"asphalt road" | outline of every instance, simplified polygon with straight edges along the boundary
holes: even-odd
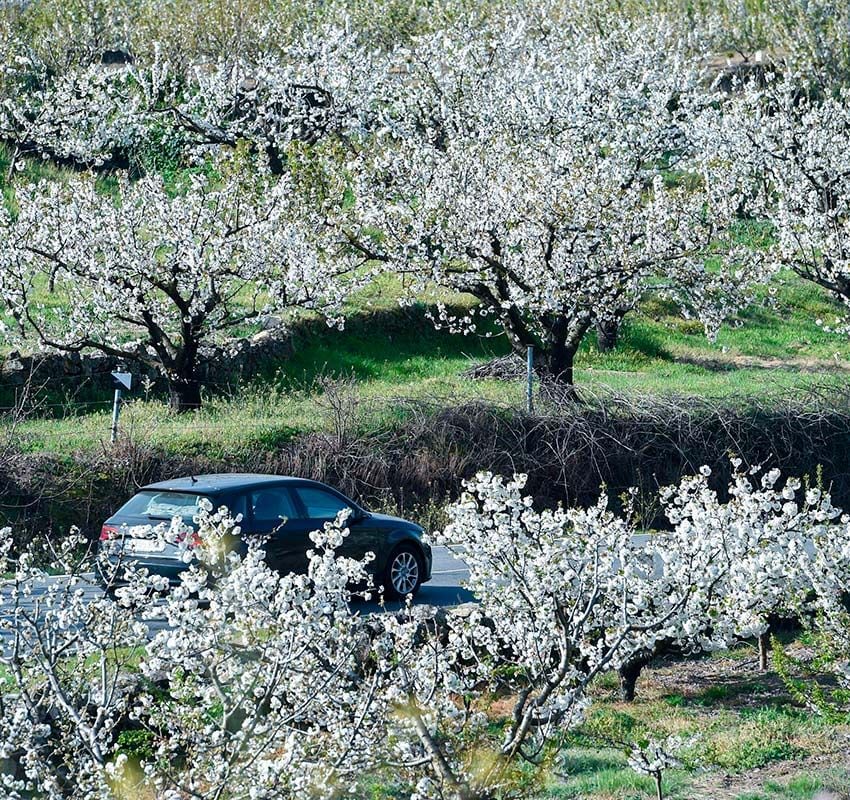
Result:
[[[460,585],[467,576],[468,571],[464,562],[455,558],[445,547],[433,547],[433,559],[432,580],[422,586],[415,600],[416,604],[424,604],[448,607],[472,601],[472,595]],[[48,591],[49,587],[63,581],[63,575],[46,578],[35,586],[32,594],[22,605],[33,609],[41,595]],[[354,601],[353,610],[366,614],[378,612],[380,608],[376,602]],[[102,590],[92,582],[83,584],[79,587],[83,592],[85,597],[94,598],[102,595]],[[152,634],[167,627],[166,620],[160,616],[148,620],[148,627]],[[401,606],[401,602],[387,603],[388,608],[395,609]],[[0,607],[0,616],[8,612],[4,602]],[[0,596],[6,595],[6,591],[0,583]],[[0,634],[0,640],[6,635]]]
[[[432,549],[433,564],[432,569],[432,579],[422,586],[414,601],[418,604],[424,604],[436,606],[449,607],[472,601],[473,597],[471,593],[462,587],[462,583],[468,575],[468,569],[463,561],[454,557],[445,547],[435,546]],[[361,603],[360,607],[366,611],[377,610],[377,603]],[[388,604],[389,608],[398,607],[401,603]]]

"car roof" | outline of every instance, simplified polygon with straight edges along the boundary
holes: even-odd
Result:
[[[149,490],[166,491],[187,491],[210,495],[230,491],[248,489],[253,487],[271,483],[303,482],[312,483],[316,482],[290,476],[247,473],[222,473],[181,477],[150,484],[142,487],[141,491]]]

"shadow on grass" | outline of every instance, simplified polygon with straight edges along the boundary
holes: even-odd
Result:
[[[234,375],[202,383],[205,397],[225,397],[251,384],[264,389],[274,385],[286,390],[310,388],[319,376],[351,376],[360,381],[383,380],[401,382],[425,378],[442,372],[455,374],[459,366],[450,362],[492,358],[507,353],[509,348],[506,338],[499,335],[496,328],[483,329],[480,334],[462,335],[436,329],[428,317],[429,307],[418,303],[408,307],[368,310],[351,314],[342,330],[330,327],[321,319],[303,319],[290,327],[291,355],[285,360],[266,358],[252,375]],[[86,376],[69,376],[51,385],[34,382],[35,395],[30,402],[36,416],[63,417],[111,408],[112,390]],[[14,408],[22,387],[0,383],[0,407]],[[168,398],[165,387],[157,382],[149,392],[149,398],[164,401]],[[449,307],[449,312],[461,315],[465,307]],[[140,394],[136,388],[129,399]]]
[[[321,375],[338,376],[352,376],[360,381],[417,379],[434,372],[434,362],[440,360],[455,361],[493,358],[510,352],[505,336],[484,336],[498,332],[494,328],[478,334],[463,335],[435,329],[428,315],[429,308],[423,304],[415,304],[411,307],[365,311],[348,318],[342,331],[329,327],[320,320],[306,321],[292,330],[292,355],[283,363],[269,363],[253,380],[274,381],[284,387],[308,388]],[[459,307],[448,310],[459,314],[463,309]]]

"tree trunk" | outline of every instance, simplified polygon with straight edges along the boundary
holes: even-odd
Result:
[[[768,668],[768,654],[770,642],[770,637],[769,630],[759,635],[758,639],[759,661],[759,668],[761,672],[766,672]]]
[[[664,800],[663,790],[662,773],[659,769],[658,771],[654,772],[653,775],[655,781],[656,791],[656,796],[657,800]]]
[[[639,657],[635,659],[625,663],[619,668],[618,672],[620,684],[620,694],[622,701],[631,702],[635,699],[637,681],[644,666],[648,663],[650,659],[645,657]]]
[[[201,389],[200,384],[197,379],[191,378],[182,379],[178,378],[169,380],[169,403],[172,410],[180,413],[200,408],[202,403],[201,398]]]
[[[200,408],[202,404],[200,383],[198,379],[198,367],[200,343],[197,330],[190,321],[183,324],[181,345],[169,362],[164,360],[166,377],[168,381],[171,409],[179,413],[194,410]]]
[[[572,387],[574,383],[574,360],[582,340],[590,325],[590,319],[575,320],[563,315],[552,315],[545,322],[546,333],[542,346],[538,363],[545,377],[562,387]]]
[[[618,343],[619,331],[622,320],[621,316],[618,315],[610,319],[602,319],[598,320],[596,325],[597,335],[597,344],[599,352],[609,352],[614,350]]]
[[[574,361],[577,348],[565,345],[561,343],[555,343],[542,353],[539,358],[535,358],[535,363],[546,378],[554,381],[561,385],[570,387],[574,385]]]

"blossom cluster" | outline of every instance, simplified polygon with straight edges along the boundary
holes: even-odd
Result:
[[[710,337],[733,311],[747,302],[760,273],[747,267],[752,252],[737,244],[738,198],[720,181],[707,179],[702,147],[716,94],[705,84],[705,31],[688,31],[662,14],[597,30],[576,9],[545,6],[453,15],[393,41],[375,43],[363,29],[328,19],[285,26],[275,47],[245,47],[186,60],[167,47],[155,47],[122,64],[71,63],[62,69],[48,68],[46,57],[10,38],[0,114],[0,135],[12,145],[17,166],[34,154],[77,169],[122,170],[146,176],[120,192],[113,211],[88,173],[65,188],[23,185],[15,190],[14,215],[0,229],[0,242],[16,261],[2,288],[10,314],[49,348],[115,350],[115,338],[141,336],[170,382],[192,380],[202,339],[238,324],[240,316],[230,312],[230,286],[189,293],[210,311],[198,317],[185,309],[185,288],[160,279],[162,256],[154,251],[162,226],[141,226],[132,208],[150,206],[154,222],[165,214],[172,221],[162,249],[167,255],[176,239],[209,244],[209,253],[190,257],[176,272],[231,274],[253,292],[270,297],[268,313],[293,306],[292,295],[310,296],[310,307],[322,306],[317,294],[345,295],[351,287],[337,275],[385,273],[402,282],[401,302],[411,302],[434,287],[473,295],[478,304],[461,316],[438,304],[434,323],[465,331],[491,331],[495,320],[516,349],[535,346],[540,370],[570,384],[576,351],[593,325],[616,324],[650,292],[659,293],[702,322]],[[54,266],[69,248],[93,253],[64,267],[82,297],[65,331],[49,313],[23,300],[27,288],[48,274],[51,291],[66,288]],[[163,188],[155,173],[215,175],[218,182],[252,173],[259,184],[252,210],[243,191],[239,207],[248,227],[221,212],[217,194],[196,179]],[[99,242],[95,215],[137,243],[128,251],[124,241]],[[279,235],[251,237],[252,218]],[[39,241],[38,252],[17,247],[32,236]],[[123,301],[132,313],[115,314]]]
[[[831,613],[850,572],[848,522],[832,507],[827,493],[776,473],[741,470],[739,464],[725,501],[708,485],[708,468],[661,493],[674,530],[649,536],[638,530],[630,511],[614,512],[604,495],[594,507],[539,510],[523,491],[525,479],[480,474],[447,511],[449,523],[432,538],[464,558],[476,604],[442,611],[409,606],[367,613],[359,597],[374,594],[366,561],[336,555],[349,533],[343,517],[313,534],[307,574],[278,574],[266,565],[261,540],[233,549],[242,531],[225,509],[202,509],[191,551],[177,524],[160,533],[183,542],[188,558],[178,587],[126,563],[113,596],[89,589],[77,536],[69,537],[52,557],[62,576],[46,582],[30,551],[14,559],[5,545],[0,656],[7,680],[0,712],[0,779],[8,796],[104,798],[117,787],[131,793],[144,787],[162,797],[333,797],[358,787],[362,776],[390,769],[415,798],[489,796],[507,780],[515,759],[535,760],[585,717],[590,681],[669,640],[698,651],[761,633],[772,614]],[[673,763],[672,746],[654,741],[631,752],[635,769],[656,775]],[[497,693],[513,705],[497,740],[488,731],[488,699]],[[141,752],[126,747],[128,731],[145,741]],[[167,622],[155,631],[147,626],[155,616]]]

